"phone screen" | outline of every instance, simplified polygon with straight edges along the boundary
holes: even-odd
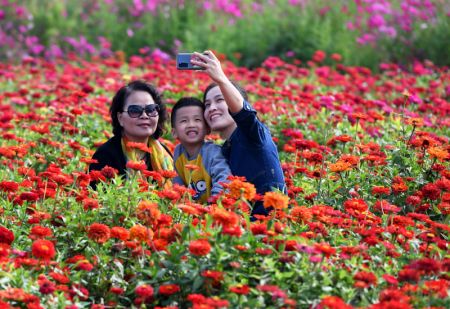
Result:
[[[177,69],[180,70],[202,70],[203,68],[194,65],[190,62],[193,54],[191,53],[178,53],[176,57],[176,61]]]

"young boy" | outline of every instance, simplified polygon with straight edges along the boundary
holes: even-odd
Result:
[[[204,118],[204,105],[199,99],[190,97],[184,97],[177,101],[172,110],[171,117],[172,135],[181,142],[176,147],[174,153],[174,165],[178,175],[174,180],[174,183],[181,184],[195,190],[194,200],[204,203],[208,201],[209,197],[216,195],[223,190],[221,182],[227,182],[227,178],[231,173],[230,169],[221,151],[221,147],[211,142],[205,141],[205,136],[209,134],[210,130]]]

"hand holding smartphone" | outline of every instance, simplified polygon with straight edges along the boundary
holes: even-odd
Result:
[[[178,53],[176,57],[176,65],[178,70],[203,70],[205,69],[200,66],[194,65],[191,62],[192,56],[193,58],[193,53]]]

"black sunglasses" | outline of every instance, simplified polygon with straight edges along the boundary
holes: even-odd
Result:
[[[132,105],[128,106],[128,110],[122,112],[127,112],[130,117],[133,118],[137,118],[141,116],[144,111],[145,111],[146,115],[150,117],[154,117],[158,116],[158,111],[159,113],[160,108],[158,104],[149,104],[151,105],[147,105],[144,107],[137,105]]]

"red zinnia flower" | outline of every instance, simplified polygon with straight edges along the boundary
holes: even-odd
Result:
[[[0,243],[5,243],[9,245],[13,242],[15,238],[13,232],[5,227],[1,226],[0,227]]]
[[[368,287],[372,285],[376,285],[377,277],[371,272],[366,272],[362,271],[360,272],[359,272],[353,277],[355,281],[354,286],[358,288],[364,288]]]
[[[51,241],[47,240],[39,239],[41,240],[37,240],[33,243],[31,248],[33,256],[34,256],[39,259],[45,260],[49,260],[53,258],[54,257],[56,253],[54,245]]]
[[[153,238],[154,233],[152,230],[141,225],[134,225],[134,226],[130,228],[130,239],[135,240],[142,242],[146,242],[152,240]]]
[[[418,270],[412,269],[402,269],[404,270],[400,270],[398,274],[398,280],[402,282],[405,281],[409,281],[418,282],[420,279],[420,274]]]
[[[180,291],[181,290],[179,286],[175,284],[167,284],[159,287],[159,294],[168,296],[176,293]]]
[[[106,166],[102,168],[100,172],[102,173],[100,174],[106,178],[113,178],[118,174],[118,170],[115,169],[109,166]],[[91,173],[93,172],[92,170]]]
[[[237,225],[239,221],[239,217],[236,213],[229,211],[226,210],[222,208],[215,207],[212,211],[211,214],[215,222],[225,227],[230,227],[235,226]]]
[[[364,200],[360,199],[351,199],[344,202],[344,206],[347,212],[355,211],[359,212],[363,212],[368,210],[368,206]]]
[[[137,286],[135,290],[135,294],[141,297],[145,297],[145,298],[153,296],[154,292],[153,288],[150,285],[144,284],[143,285]]]
[[[147,166],[144,161],[128,161],[126,165],[126,167],[134,170],[141,171],[146,170],[147,168]]]
[[[114,238],[119,239],[123,241],[129,240],[130,232],[126,229],[122,227],[116,226],[111,228],[111,238]]]
[[[158,208],[158,204],[154,202],[145,201],[141,201],[138,205],[136,211],[137,218],[147,225],[151,226],[155,224],[159,219],[161,217],[161,213],[159,209]]]
[[[201,275],[206,278],[210,278],[214,280],[215,281],[221,281],[223,278],[223,272],[219,271],[210,270],[206,270],[202,272]]]
[[[436,185],[432,183],[428,183],[422,187],[421,192],[423,193],[423,197],[431,200],[435,200],[439,199],[441,193],[439,189]]]
[[[97,223],[93,223],[88,229],[88,237],[94,241],[101,244],[106,242],[110,237],[110,228],[107,226],[103,224]]]
[[[87,198],[83,199],[83,208],[86,212],[88,210],[97,209],[99,206],[99,204],[97,200],[92,198]]]
[[[238,284],[239,285],[231,286],[229,289],[231,292],[242,295],[247,295],[250,291],[250,289],[248,285]]]
[[[346,304],[340,297],[336,296],[327,296],[322,299],[320,303],[318,304],[317,309],[352,309],[353,307],[349,305]]]
[[[34,239],[44,238],[46,237],[50,237],[54,234],[52,234],[52,230],[50,228],[38,225],[32,227],[30,233],[29,238]]]
[[[14,192],[18,190],[19,186],[19,184],[15,182],[11,181],[1,181],[0,184],[0,190],[6,192]]]
[[[211,246],[207,239],[200,239],[199,240],[195,240],[190,242],[189,246],[189,250],[191,254],[198,256],[204,256],[208,254],[211,250]]]
[[[8,257],[10,253],[11,249],[10,250],[10,245],[5,243],[0,243],[0,261],[3,258]]]

